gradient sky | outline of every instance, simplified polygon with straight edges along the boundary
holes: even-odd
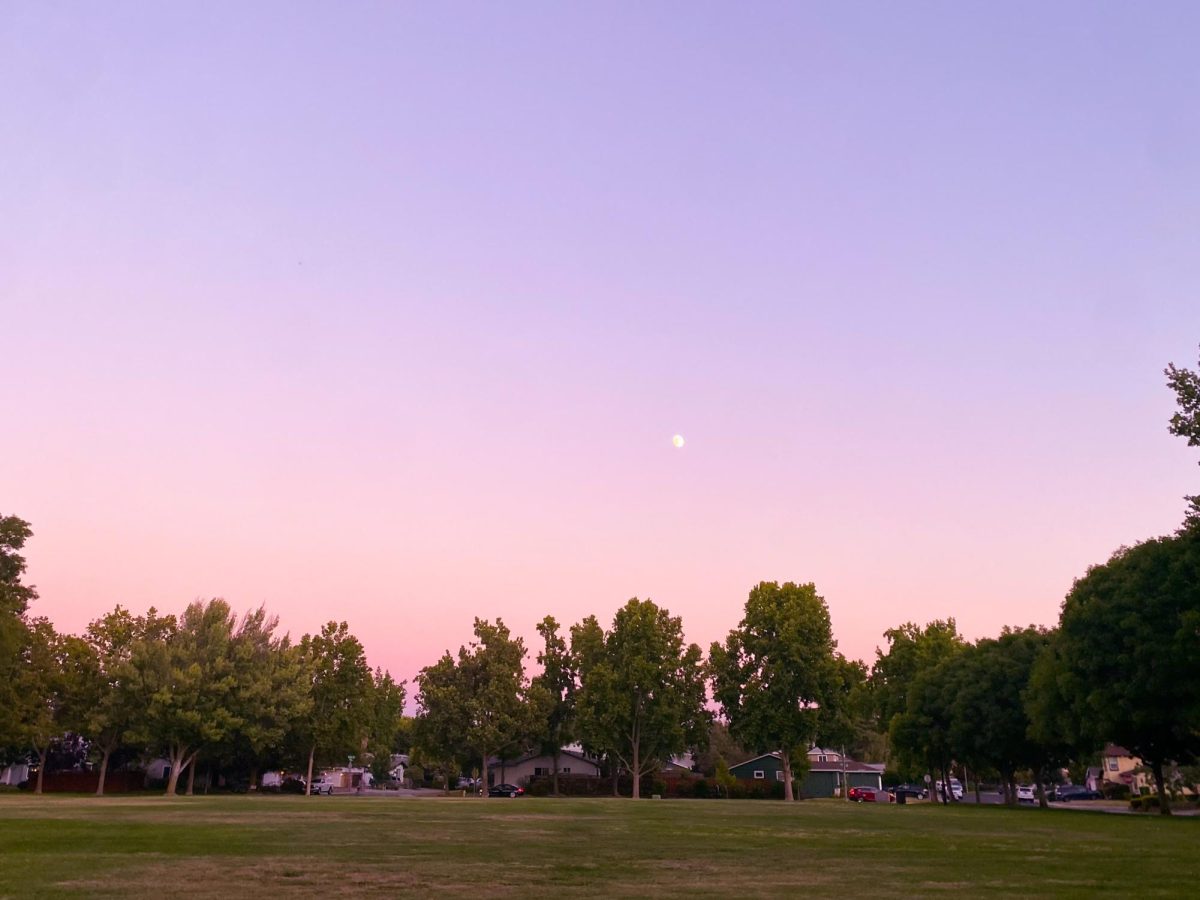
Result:
[[[1200,5],[1193,3],[196,3],[0,3],[0,344],[5,386],[0,451],[0,510],[33,522],[28,574],[42,593],[34,611],[73,631],[116,604],[177,610],[193,599],[222,595],[240,609],[266,603],[295,635],[345,618],[377,663],[404,678],[469,637],[473,616],[500,617],[525,636],[547,612],[566,624],[646,595],[683,617],[688,637],[707,645],[737,623],[748,589],[759,580],[814,581],[828,601],[842,651],[870,659],[886,627],[952,615],[972,639],[1010,624],[1053,623],[1071,581],[1120,545],[1173,530],[1200,476],[1194,453],[1165,429],[1174,404],[1161,372],[1168,361],[1195,366],[1200,335]]]

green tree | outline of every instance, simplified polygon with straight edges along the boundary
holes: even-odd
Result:
[[[1094,742],[1111,741],[1124,745],[1146,762],[1153,773],[1163,814],[1170,814],[1164,771],[1170,762],[1188,765],[1200,756],[1200,655],[1197,651],[1197,636],[1200,632],[1200,528],[1192,527],[1172,537],[1156,538],[1117,552],[1106,564],[1092,567],[1073,587],[1062,607],[1057,655],[1063,670],[1059,688]]]
[[[37,596],[36,589],[22,581],[26,568],[26,561],[20,552],[32,533],[29,523],[15,516],[0,516],[0,754],[7,756],[5,751],[17,749],[24,744],[23,733],[18,711],[22,700],[18,692],[18,681],[30,638],[27,630],[26,615],[29,605]]]
[[[539,725],[536,736],[542,752],[552,757],[552,793],[557,796],[559,792],[559,761],[562,747],[574,740],[575,708],[577,681],[575,659],[566,641],[559,633],[559,623],[551,616],[546,616],[536,628],[543,641],[543,648],[536,658],[543,671],[532,680],[532,686],[545,692],[544,707],[536,721]]]
[[[418,704],[426,724],[418,729],[427,751],[435,756],[467,757],[479,760],[483,786],[488,786],[489,759],[532,732],[532,710],[527,701],[528,684],[525,679],[523,667],[525,648],[521,638],[514,638],[500,619],[494,624],[477,618],[474,625],[475,640],[460,649],[456,661],[448,652],[435,664],[422,670],[418,678]]]
[[[315,635],[305,635],[300,642],[300,665],[309,700],[305,707],[307,714],[298,718],[292,735],[307,756],[306,793],[310,793],[314,766],[319,754],[327,760],[362,751],[362,743],[368,732],[372,713],[373,678],[361,643],[349,632],[347,623],[330,621]]]
[[[785,799],[794,800],[793,763],[811,747],[819,735],[823,716],[832,725],[839,675],[827,606],[813,584],[762,582],[750,591],[739,627],[730,632],[724,644],[714,643],[710,650],[709,668],[714,697],[729,722],[732,735],[755,752],[779,750],[783,767]]]
[[[387,671],[377,668],[373,674],[370,701],[370,718],[365,753],[372,761],[372,771],[377,780],[384,780],[390,777],[392,754],[405,727],[403,713],[406,695],[406,684],[402,681],[397,683]]]
[[[700,647],[684,643],[681,620],[650,601],[633,598],[615,614],[612,628],[604,637],[602,651],[592,645],[586,652],[597,655],[582,664],[578,706],[587,739],[611,754],[631,773],[634,799],[640,798],[640,779],[675,754],[703,744],[711,718],[704,708],[705,689]],[[590,628],[586,625],[579,631],[581,642],[586,640]]]
[[[84,712],[81,731],[88,736],[94,750],[100,753],[97,794],[103,796],[110,759],[124,741],[138,714],[143,697],[138,692],[137,672],[132,664],[135,648],[142,642],[164,642],[175,627],[173,617],[160,617],[152,607],[144,616],[135,616],[118,605],[113,611],[90,623],[84,637],[91,651],[90,660],[91,669],[83,682],[84,699],[81,703]]]
[[[891,745],[903,764],[911,771],[915,769],[938,774],[943,784],[947,784],[955,752],[953,704],[961,685],[962,666],[957,665],[953,655],[934,665],[921,668],[906,687],[906,711],[894,715],[891,720],[890,735]],[[943,792],[943,802],[949,802],[948,792]]]
[[[131,667],[137,683],[139,711],[130,731],[152,748],[164,753],[170,764],[166,796],[175,795],[180,775],[189,772],[187,793],[191,793],[196,760],[203,748],[218,745],[241,724],[235,709],[236,674],[231,651],[235,619],[226,601],[217,599],[205,603],[197,601],[189,605],[176,623],[167,618],[161,621],[159,634],[137,642],[131,654]]]
[[[1200,446],[1200,370],[1195,371],[1169,364],[1164,373],[1167,377],[1168,386],[1175,392],[1178,408],[1170,420],[1169,431],[1174,435],[1186,438],[1189,446]],[[1189,502],[1187,527],[1200,527],[1200,495],[1185,497]]]

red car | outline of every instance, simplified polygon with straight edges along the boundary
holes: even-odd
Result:
[[[892,794],[886,790],[869,787],[850,787],[848,794],[849,799],[858,802],[875,802],[884,803],[891,802],[895,799]]]

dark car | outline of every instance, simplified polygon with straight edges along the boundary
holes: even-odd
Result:
[[[898,797],[903,794],[906,798],[917,799],[924,799],[927,795],[927,790],[923,785],[915,784],[902,784],[890,789],[892,793]]]
[[[1100,792],[1091,790],[1083,785],[1061,785],[1056,788],[1054,799],[1059,802],[1068,802],[1074,800],[1096,800],[1104,798]]]
[[[510,784],[498,784],[488,789],[488,797],[507,797],[514,798],[523,795],[525,792],[523,788]]]

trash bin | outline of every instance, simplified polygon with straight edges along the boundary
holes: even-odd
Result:
[[[897,804],[906,804],[907,800],[907,793],[903,791],[898,791],[895,796]]]

